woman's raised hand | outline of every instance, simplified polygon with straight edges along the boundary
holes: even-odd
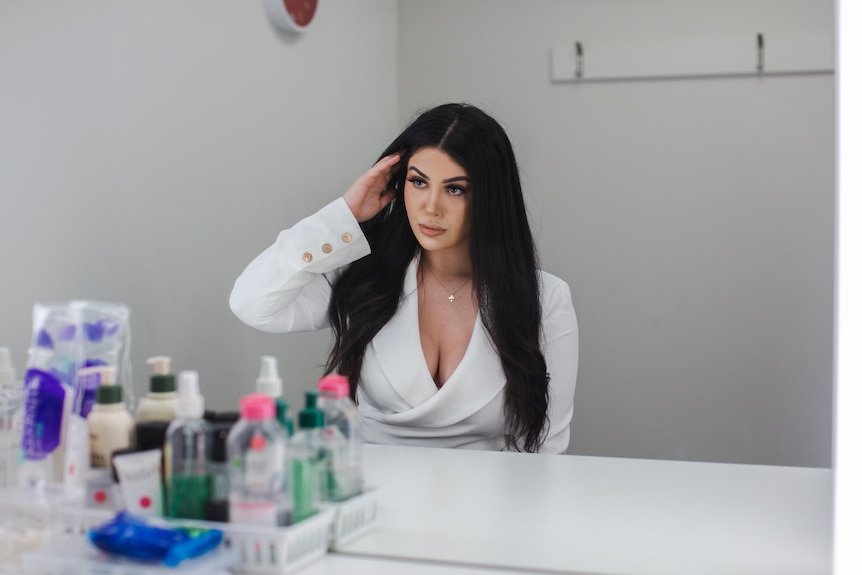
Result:
[[[351,185],[343,196],[357,221],[361,223],[371,219],[395,198],[395,189],[388,188],[388,184],[395,173],[401,157],[401,153],[395,153],[382,158]]]

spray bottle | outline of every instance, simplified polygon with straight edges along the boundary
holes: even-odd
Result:
[[[93,468],[108,468],[111,464],[111,458],[114,451],[130,447],[134,428],[134,422],[123,400],[123,389],[116,381],[116,368],[112,366],[97,366],[80,370],[81,375],[98,374],[99,385],[96,391],[96,401],[87,417],[87,425],[90,441],[90,463]]]
[[[198,371],[182,371],[179,375],[179,392],[176,403],[176,417],[167,430],[164,447],[167,495],[166,500],[166,513],[167,517],[204,520],[209,499],[210,483],[208,468],[208,436],[209,424],[203,419],[204,407],[204,400],[200,393]]]
[[[149,394],[140,400],[135,416],[136,422],[144,422],[157,421],[170,422],[175,418],[177,397],[175,377],[170,372],[170,366],[171,358],[166,356],[155,356],[147,359],[147,364],[153,366],[154,372],[150,379]]]
[[[272,356],[262,356],[261,360],[260,373],[256,383],[257,391],[272,398],[275,403],[276,415],[276,419],[283,427],[288,437],[293,436],[293,422],[290,416],[288,403],[283,396],[283,392],[282,381],[278,374],[277,359]]]

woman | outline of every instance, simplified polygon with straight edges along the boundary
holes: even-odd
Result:
[[[539,270],[512,146],[500,124],[479,109],[465,104],[446,104],[423,113],[392,142],[375,165],[363,175],[338,199],[279,235],[276,242],[252,261],[236,282],[230,300],[231,309],[245,323],[260,330],[279,333],[319,330],[331,325],[336,339],[325,369],[347,375],[363,421],[363,437],[366,442],[561,453],[567,448],[578,362],[578,326],[567,283]]]

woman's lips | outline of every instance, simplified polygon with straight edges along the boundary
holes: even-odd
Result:
[[[423,234],[430,237],[435,237],[443,234],[446,230],[441,228],[420,224],[419,227]]]

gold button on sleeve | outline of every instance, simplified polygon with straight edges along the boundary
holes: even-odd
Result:
[[[352,234],[348,233],[344,233],[341,237],[341,238],[344,243],[348,243],[352,241]]]
[[[322,252],[326,254],[327,254],[331,253],[332,249],[332,245],[328,243],[324,243],[321,248]]]
[[[302,257],[305,262],[308,263],[312,261],[313,257],[311,253],[309,252],[305,252]]]

